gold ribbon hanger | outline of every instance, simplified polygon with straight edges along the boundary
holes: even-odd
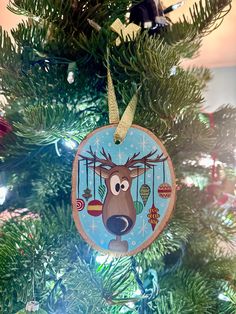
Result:
[[[131,99],[126,108],[120,120],[118,105],[115,93],[115,91],[110,71],[109,63],[108,62],[107,70],[108,92],[108,96],[109,118],[109,123],[112,124],[118,124],[118,125],[114,134],[114,141],[116,144],[120,144],[125,138],[129,129],[131,126],[133,122],[134,116],[136,110],[138,98],[137,96],[138,90],[136,92]]]

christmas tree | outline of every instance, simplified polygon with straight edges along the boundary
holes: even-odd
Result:
[[[165,15],[176,7],[164,8],[156,1],[151,1],[105,0],[101,1],[67,0],[11,0],[8,9],[17,14],[29,17],[8,34],[1,29],[0,36],[0,64],[1,94],[7,99],[7,104],[0,104],[0,209],[2,213],[0,240],[0,313],[55,313],[59,314],[142,313],[174,314],[195,313],[236,313],[236,258],[228,248],[233,243],[236,227],[233,201],[227,207],[220,197],[227,195],[234,197],[235,175],[234,171],[235,127],[236,109],[229,106],[222,107],[212,116],[201,113],[202,91],[210,76],[209,70],[199,68],[185,68],[180,65],[182,61],[193,57],[197,52],[204,37],[220,25],[231,6],[231,0],[201,0],[190,9],[190,18],[183,16],[175,23],[171,23],[171,14]],[[103,255],[92,248],[84,241],[76,229],[72,216],[71,201],[71,183],[72,165],[78,144],[94,129],[108,124],[107,85],[107,69],[109,65],[121,114],[138,88],[138,103],[133,122],[151,130],[165,145],[174,165],[178,188],[175,209],[170,220],[161,234],[148,248],[133,256],[114,258]],[[127,25],[132,22],[140,28],[138,32],[128,32]],[[115,29],[113,22],[120,18],[120,30]],[[40,302],[31,308],[30,301]],[[207,167],[204,158],[211,162]]]

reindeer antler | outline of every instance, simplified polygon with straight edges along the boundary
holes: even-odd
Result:
[[[103,147],[101,152],[101,154],[105,159],[98,158],[98,157],[95,152],[94,153],[90,145],[88,152],[87,150],[87,153],[92,156],[91,157],[87,157],[82,155],[78,155],[83,159],[81,160],[88,160],[89,162],[88,164],[90,165],[95,163],[96,162],[100,163],[101,165],[106,166],[113,167],[117,165],[113,162],[112,161],[111,155],[109,153],[107,154],[104,149]]]
[[[135,165],[142,163],[140,164],[144,164],[149,168],[151,168],[153,165],[153,163],[161,162],[165,161],[168,157],[166,157],[162,158],[163,154],[163,152],[161,155],[157,155],[156,158],[152,159],[151,158],[152,156],[156,154],[157,150],[154,151],[149,153],[143,157],[139,159],[135,159],[141,154],[139,153],[135,153],[130,159],[129,157],[125,165],[125,166],[129,168],[134,168],[138,167]]]

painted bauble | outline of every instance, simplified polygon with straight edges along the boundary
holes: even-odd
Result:
[[[102,210],[103,206],[102,202],[98,200],[93,200],[89,202],[88,205],[87,210],[89,215],[90,214],[92,216],[98,216],[102,214]]]
[[[141,212],[143,211],[143,204],[139,201],[134,201],[134,206],[136,210],[136,214],[138,215],[142,213]]]
[[[162,183],[158,188],[158,193],[161,198],[169,198],[171,197],[172,189],[171,185],[167,183]]]
[[[85,198],[86,201],[88,201],[88,199],[92,197],[91,190],[88,188],[87,187],[84,191],[84,194],[81,195]]]
[[[106,189],[105,185],[100,185],[98,189],[98,192],[101,199],[103,201],[106,191]]]
[[[151,190],[149,186],[150,185],[144,184],[142,184],[141,188],[140,186],[140,190],[139,192],[143,202],[144,206],[145,206],[147,202],[151,192]]]
[[[159,212],[158,208],[156,208],[154,204],[153,204],[149,211],[149,214],[146,216],[150,219],[147,221],[151,224],[153,232],[156,226],[159,221],[159,219],[158,219],[160,216],[158,212]]]
[[[76,203],[77,209],[78,211],[82,211],[84,209],[85,205],[85,203],[83,199],[78,198],[77,200],[76,198]]]

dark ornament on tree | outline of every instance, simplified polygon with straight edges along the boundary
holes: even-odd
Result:
[[[0,117],[0,138],[4,137],[6,134],[12,131],[12,126],[2,117]]]
[[[149,0],[145,0],[133,6],[130,10],[130,22],[132,22],[142,27],[143,30],[148,29],[150,35],[158,34],[166,29],[169,23],[168,22],[165,16],[164,17],[163,9],[159,1]]]

